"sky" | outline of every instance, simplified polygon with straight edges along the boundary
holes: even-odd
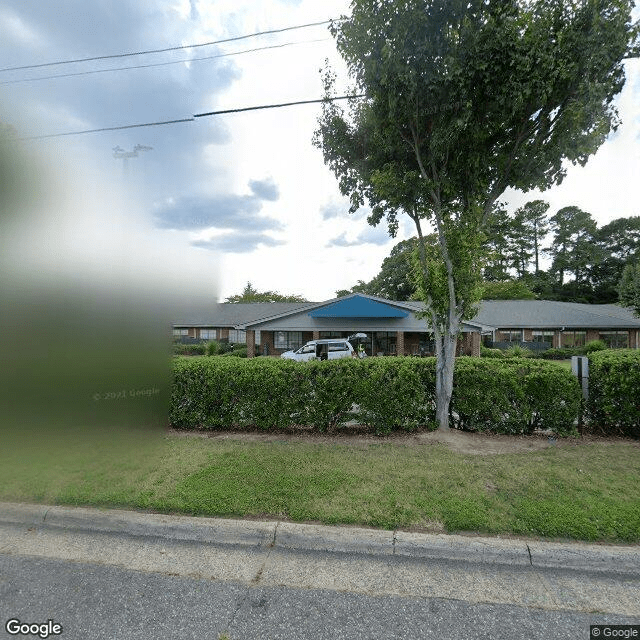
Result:
[[[374,228],[368,225],[366,208],[351,216],[335,179],[312,142],[321,105],[315,104],[206,117],[178,124],[24,141],[25,150],[37,157],[60,206],[42,210],[23,234],[26,251],[15,257],[38,267],[44,261],[71,272],[112,262],[124,280],[128,273],[151,271],[171,282],[170,292],[184,287],[207,299],[219,301],[240,291],[249,280],[256,289],[300,295],[313,302],[331,299],[336,291],[373,278],[394,244],[413,235],[410,225],[402,223],[397,238],[390,238],[384,224]],[[28,136],[178,119],[209,111],[322,98],[321,69],[327,59],[338,75],[338,90],[348,91],[348,76],[325,24],[221,44],[153,54],[0,72],[1,119]],[[2,68],[195,44],[332,19],[350,13],[348,0],[219,0],[215,2],[136,0],[42,2],[38,0],[4,0],[0,9],[0,56]],[[627,83],[617,102],[623,123],[585,167],[569,167],[565,182],[543,194],[508,192],[503,198],[511,210],[539,196],[551,203],[550,216],[563,206],[576,205],[592,214],[600,226],[616,218],[640,214],[640,60],[626,62]],[[137,144],[146,147],[128,160],[114,156],[114,149],[131,153]],[[159,63],[173,63],[126,70],[102,70]],[[84,74],[24,82],[28,79],[62,74]]]

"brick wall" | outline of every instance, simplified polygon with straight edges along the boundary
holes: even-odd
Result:
[[[402,331],[396,331],[396,355],[404,355],[405,351],[405,333]]]
[[[247,330],[246,333],[247,357],[251,358],[255,357],[255,330]]]
[[[480,355],[480,332],[469,332],[462,334],[462,339],[458,343],[457,356],[463,355],[479,357]]]
[[[420,338],[418,333],[404,333],[404,351],[406,355],[410,355],[419,354],[419,338]]]

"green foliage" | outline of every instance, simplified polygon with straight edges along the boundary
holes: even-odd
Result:
[[[593,340],[581,347],[571,347],[551,348],[541,353],[540,356],[545,359],[556,360],[565,360],[569,359],[573,356],[581,356],[590,354],[590,353],[604,350],[608,348],[606,344],[601,340]]]
[[[590,214],[575,206],[568,206],[560,209],[551,219],[551,223],[554,234],[554,239],[549,253],[553,259],[552,272],[559,274],[559,285],[564,284],[564,275],[568,272],[573,274],[575,287],[588,280],[588,268],[602,257],[600,250],[595,240],[596,232],[596,222]]]
[[[247,345],[237,344],[235,345],[226,345],[223,347],[221,347],[219,355],[223,357],[227,357],[248,358],[248,350]],[[259,347],[256,344],[254,352],[254,355],[257,356],[261,355]]]
[[[338,428],[347,421],[356,420],[369,426],[377,434],[435,428],[435,358],[396,357],[300,363],[270,358],[243,360],[234,358],[176,359],[170,421],[177,428],[220,429],[234,427],[255,427],[263,429],[281,429],[293,425],[310,427],[319,432]],[[550,429],[561,436],[573,433],[581,396],[577,381],[569,372],[550,363],[514,358],[506,360],[485,360],[474,358],[458,358],[456,362],[451,417],[452,424],[459,429],[503,433],[532,433],[535,428]]]
[[[583,349],[585,354],[590,354],[594,352],[602,351],[608,348],[606,344],[603,340],[594,340],[587,342]]]
[[[505,357],[512,357],[521,358],[519,357],[530,358],[535,356],[533,351],[525,347],[516,344],[512,346],[505,350]]]
[[[256,289],[248,282],[242,293],[231,296],[225,299],[225,303],[263,303],[286,302],[309,302],[301,296],[295,295],[285,295],[272,291],[260,292]]]
[[[610,435],[617,435],[640,438],[640,350],[607,350],[589,354],[589,398],[587,404],[587,412],[590,429],[595,432]]]
[[[543,359],[556,360],[565,360],[569,359],[573,356],[585,354],[584,347],[576,347],[572,348],[566,347],[560,348],[551,348],[541,353],[540,355]]]
[[[633,308],[636,315],[640,316],[640,261],[635,264],[630,264],[626,265],[623,271],[618,287],[619,298],[622,305]]]
[[[220,354],[222,350],[220,343],[216,341],[210,341],[206,346],[206,356],[212,356]]]
[[[497,358],[502,359],[506,357],[502,350],[495,348],[490,348],[483,346],[485,345],[480,345],[480,356],[488,358]]]
[[[535,360],[516,358],[500,360],[487,360],[461,357],[457,359],[454,377],[454,391],[452,401],[451,419],[456,428],[473,431],[487,431],[506,434],[531,434],[536,429],[549,429],[562,437],[576,433],[575,423],[581,402],[581,392],[576,378],[568,371],[553,364]]]
[[[361,280],[349,290],[342,290],[335,292],[338,297],[352,293],[364,293],[398,301],[410,300],[414,296],[416,287],[413,274],[412,259],[412,254],[417,242],[417,238],[412,238],[400,242],[393,247],[389,256],[384,259],[379,273],[370,281],[366,283]]]
[[[584,165],[620,122],[613,101],[625,83],[623,61],[633,46],[636,31],[631,21],[632,0],[613,0],[607,3],[568,3],[557,0],[526,2],[453,2],[449,0],[352,0],[350,17],[332,23],[331,29],[357,91],[366,99],[350,101],[348,116],[335,101],[325,101],[314,140],[338,180],[341,192],[351,200],[351,213],[367,203],[372,207],[368,222],[375,226],[385,218],[391,235],[396,235],[399,213],[407,214],[416,226],[420,247],[419,296],[426,304],[426,315],[436,338],[439,361],[438,421],[444,428],[451,389],[452,340],[458,333],[460,320],[470,316],[480,295],[478,278],[485,251],[483,232],[496,201],[509,187],[528,191],[534,188],[545,189],[563,180],[568,161]],[[421,226],[428,219],[437,231],[436,247],[424,241]],[[324,76],[326,97],[334,96],[335,74],[328,72]],[[518,255],[519,266],[526,258]]]
[[[504,281],[485,281],[482,285],[482,300],[514,300],[535,299],[536,296],[523,281],[509,280]]]
[[[173,342],[173,349],[174,355],[205,355],[206,349],[206,343],[200,343],[188,344],[177,342]]]
[[[419,427],[436,429],[435,416],[435,362],[433,358],[415,358],[395,357],[393,358],[371,358],[361,361],[362,369],[355,402],[360,405],[360,418],[363,423],[372,427],[377,434],[385,434],[394,431],[412,431]]]

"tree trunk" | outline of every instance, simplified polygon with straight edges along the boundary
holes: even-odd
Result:
[[[449,410],[453,388],[453,379],[456,349],[457,345],[457,335],[452,335],[451,328],[447,326],[447,330],[436,342],[436,352],[437,356],[436,367],[436,418],[439,430],[449,430]]]

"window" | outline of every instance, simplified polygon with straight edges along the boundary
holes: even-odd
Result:
[[[228,342],[231,344],[246,344],[246,331],[242,330],[237,330],[229,329],[228,336]],[[260,331],[255,331],[255,345],[258,346],[261,344],[260,337]]]
[[[201,339],[212,340],[216,340],[217,336],[217,331],[214,329],[200,329],[200,337]]]
[[[348,351],[348,348],[345,342],[333,342],[329,344],[329,352]]]
[[[280,350],[287,350],[296,349],[300,347],[303,341],[301,331],[276,331],[274,334],[274,348]]]
[[[315,353],[316,344],[311,344],[313,345],[307,345],[303,347],[298,352],[302,354]]]
[[[237,330],[229,329],[229,342],[233,344],[246,343],[246,331],[242,330]]]
[[[532,341],[535,343],[544,343],[553,344],[554,332],[552,331],[537,331],[533,330],[532,333]]]
[[[396,353],[396,347],[397,333],[395,332],[375,332],[373,335],[373,354],[375,355],[379,353]]]
[[[522,342],[522,330],[502,330],[498,333],[502,336],[500,341],[507,342]]]
[[[176,336],[188,336],[189,329],[185,328],[174,328],[173,331],[173,335]]]
[[[604,341],[608,348],[628,348],[628,331],[600,331],[600,339]]]
[[[561,346],[569,348],[574,347],[580,347],[586,345],[586,331],[563,331],[561,334]]]

